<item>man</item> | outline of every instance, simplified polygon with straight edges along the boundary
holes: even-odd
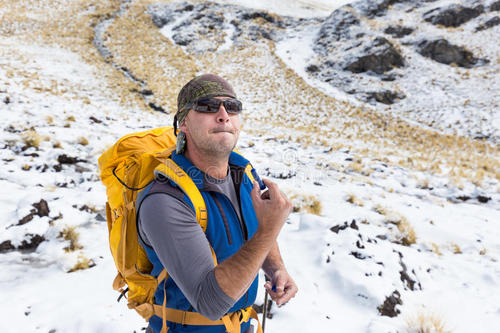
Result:
[[[189,198],[171,181],[159,174],[148,192],[138,204],[138,227],[140,240],[154,266],[153,271],[160,271],[164,267],[169,275],[165,285],[161,284],[155,294],[155,302],[161,305],[166,291],[166,307],[186,311],[197,312],[211,320],[218,320],[227,313],[232,313],[252,305],[256,297],[258,272],[261,267],[272,280],[264,285],[271,297],[280,306],[294,297],[298,289],[285,267],[281,257],[276,239],[291,209],[291,203],[272,181],[263,180],[268,189],[262,196],[257,182],[251,183],[244,170],[248,162],[242,156],[232,151],[236,145],[240,130],[240,114],[242,106],[228,82],[216,75],[206,74],[192,79],[182,88],[178,96],[178,110],[174,119],[174,128],[179,127],[176,150],[171,158],[189,175],[200,191],[206,204],[208,215],[207,229],[204,233],[198,223]],[[225,332],[226,328],[221,325],[196,325],[182,324],[166,321],[169,329],[176,332]],[[149,331],[160,332],[163,324],[160,317],[154,315],[150,320]],[[253,332],[249,322],[241,322],[241,332]],[[217,266],[212,256],[212,248],[217,258]]]

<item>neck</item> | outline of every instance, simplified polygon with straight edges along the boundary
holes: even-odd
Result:
[[[195,149],[186,149],[184,156],[195,166],[202,171],[212,177],[218,179],[223,179],[227,176],[228,168],[229,155],[225,156],[219,156],[211,154],[200,152]]]

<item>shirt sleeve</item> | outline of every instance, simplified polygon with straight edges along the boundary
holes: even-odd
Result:
[[[145,243],[153,248],[159,259],[169,274],[195,309],[204,316],[212,320],[218,320],[237,302],[223,292],[216,280],[214,271],[215,267],[209,243],[202,229],[197,222],[194,212],[185,202],[166,193],[155,193],[146,197],[142,202],[139,213],[139,232]]]

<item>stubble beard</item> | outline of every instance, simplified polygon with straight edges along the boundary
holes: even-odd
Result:
[[[235,131],[233,135],[234,135],[234,141],[229,143],[229,140],[217,140],[214,138],[207,137],[203,138],[201,137],[191,138],[196,149],[208,157],[213,158],[219,159],[219,158],[223,159],[227,158],[235,147],[237,142],[239,138],[239,131]]]

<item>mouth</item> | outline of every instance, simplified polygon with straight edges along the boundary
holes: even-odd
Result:
[[[230,129],[215,129],[210,131],[213,133],[226,133],[235,134],[235,131]]]

